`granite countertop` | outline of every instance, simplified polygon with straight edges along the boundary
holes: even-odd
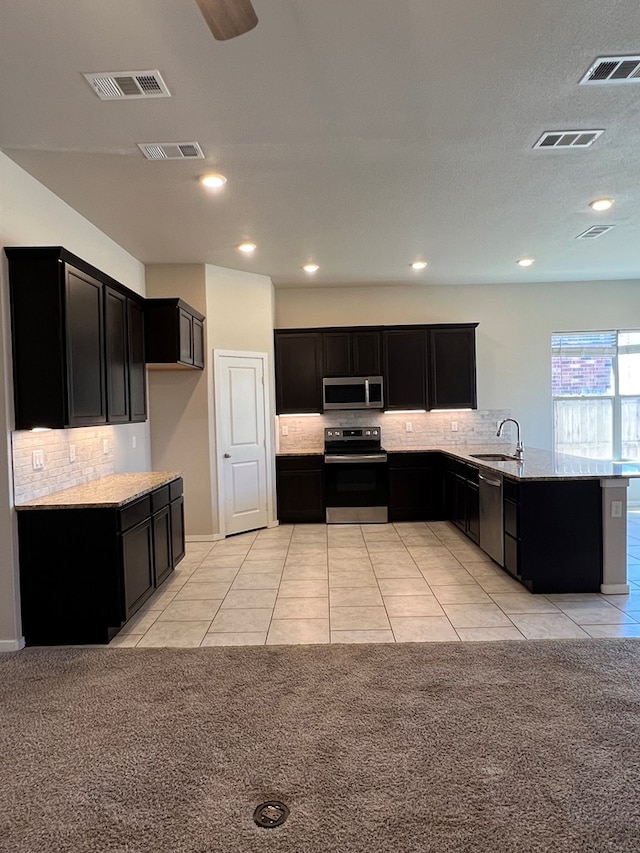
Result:
[[[614,462],[586,458],[539,449],[525,447],[523,460],[495,461],[477,459],[471,454],[484,453],[494,453],[513,454],[515,448],[510,444],[493,444],[430,446],[392,446],[385,443],[384,448],[388,453],[399,452],[407,453],[430,452],[440,452],[456,460],[465,462],[503,475],[504,477],[518,481],[535,480],[562,480],[640,477],[640,462]],[[322,455],[321,449],[311,451],[288,451],[277,455]]]
[[[180,472],[141,472],[109,475],[101,478],[16,505],[15,510],[48,509],[118,508],[182,476]]]

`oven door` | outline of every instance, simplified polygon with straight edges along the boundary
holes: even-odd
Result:
[[[388,474],[385,454],[326,454],[324,462],[326,523],[386,523],[388,519]]]

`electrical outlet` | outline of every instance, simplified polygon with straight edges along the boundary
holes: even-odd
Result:
[[[32,456],[32,460],[33,470],[41,470],[45,468],[44,461],[44,452],[41,448],[40,450],[34,450]]]
[[[611,518],[622,518],[622,501],[615,501],[615,500],[611,502]]]
[[[103,454],[107,455],[109,452],[109,440],[107,439],[103,439]]]
[[[281,428],[281,435],[284,436],[288,436],[289,432],[288,427],[288,425],[282,425]]]
[[[136,449],[137,445],[137,438],[134,434],[131,439],[131,445],[133,449]]]
[[[451,421],[451,431],[453,432],[457,432],[458,430],[458,422],[456,421]]]
[[[69,460],[72,464],[76,459],[76,448],[74,444],[70,444],[69,447]]]
[[[412,422],[411,421],[407,421],[405,424],[406,432],[411,433],[413,430]]]

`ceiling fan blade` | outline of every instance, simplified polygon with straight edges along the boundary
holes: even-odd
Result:
[[[217,40],[227,40],[243,34],[254,28],[259,21],[250,0],[196,0],[199,7],[212,33]]]

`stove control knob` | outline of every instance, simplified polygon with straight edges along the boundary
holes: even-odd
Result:
[[[367,436],[371,435],[371,431],[369,430],[365,430],[365,435]]]
[[[378,435],[378,430],[373,430],[373,435],[376,436]]]

